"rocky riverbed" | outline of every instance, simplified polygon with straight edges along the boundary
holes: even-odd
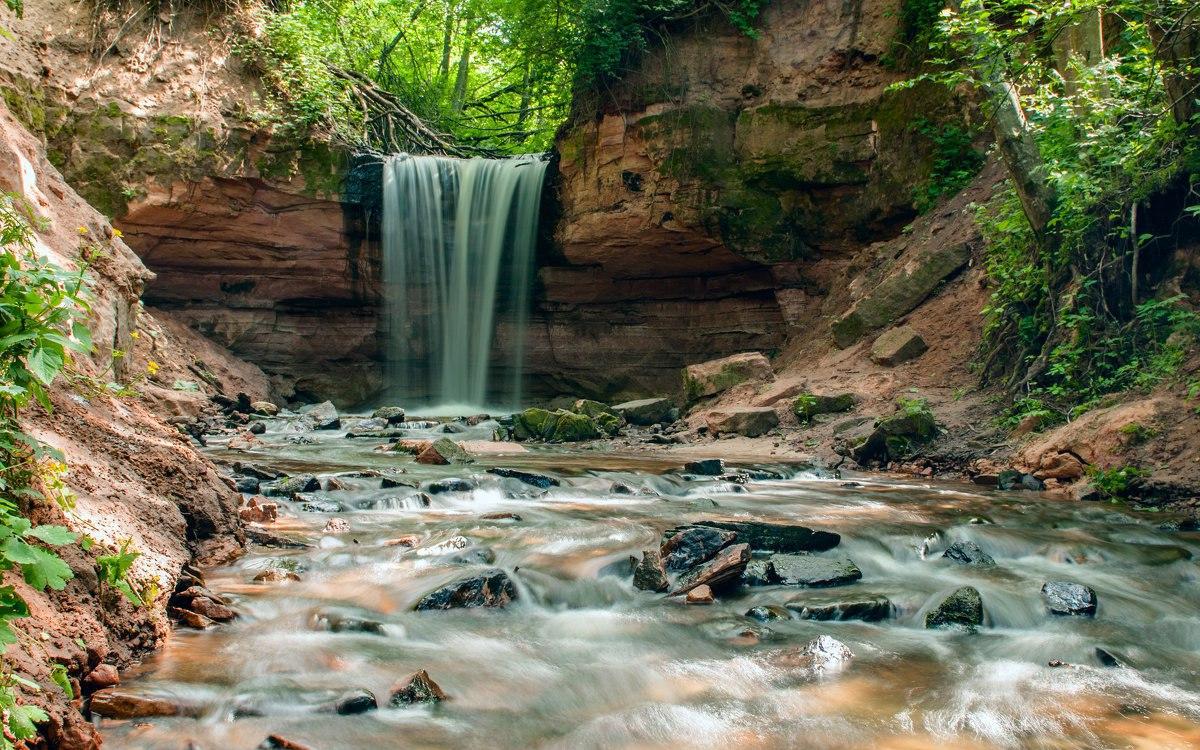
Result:
[[[836,473],[787,460],[768,464],[644,452],[622,442],[557,445],[492,441],[513,424],[482,418],[444,421],[397,414],[359,417],[311,413],[255,418],[256,434],[207,435],[208,450],[244,494],[252,551],[234,564],[184,578],[173,600],[178,628],[163,652],[91,698],[107,746],[120,748],[615,747],[1185,747],[1200,742],[1200,594],[1195,586],[1200,537],[1166,516],[1108,504],[1058,501],[1034,493]],[[441,440],[466,449],[461,455],[426,456]]]

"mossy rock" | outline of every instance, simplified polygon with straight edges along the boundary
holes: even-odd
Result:
[[[538,408],[530,408],[514,416],[513,437],[517,440],[539,439],[549,442],[577,442],[601,437],[601,429],[591,417],[561,409],[554,412]]]
[[[803,423],[811,422],[813,418],[819,415],[848,412],[853,410],[857,403],[857,398],[852,394],[847,393],[832,396],[803,393],[794,400],[792,410],[796,417]]]
[[[965,586],[956,590],[925,616],[925,627],[929,629],[956,627],[975,629],[983,624],[983,607],[980,592],[973,587]]]

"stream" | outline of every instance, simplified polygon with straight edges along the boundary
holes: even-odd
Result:
[[[288,420],[274,419],[257,450],[233,452],[214,439],[209,450],[214,459],[338,479],[346,488],[311,493],[309,506],[283,499],[273,533],[309,544],[303,548],[252,547],[236,564],[206,572],[208,587],[230,599],[240,618],[207,630],[176,629],[164,650],[124,675],[122,689],[187,705],[190,716],[101,722],[106,748],[249,750],[273,733],[318,750],[385,748],[1012,748],[1200,747],[1200,534],[1162,530],[1163,516],[1107,504],[1052,501],[1033,493],[1003,493],[968,485],[902,481],[866,475],[836,477],[798,465],[729,463],[753,472],[739,481],[682,474],[684,460],[664,454],[615,454],[596,447],[529,446],[528,453],[481,455],[474,465],[425,466],[402,454],[378,452],[379,439],[346,439],[344,431],[292,432]],[[750,520],[799,524],[841,534],[841,544],[820,556],[852,558],[862,579],[839,587],[741,586],[703,607],[632,587],[629,556],[658,545],[663,531],[702,520]],[[420,597],[444,584],[495,567],[510,574],[518,595],[506,608],[412,611]],[[955,589],[969,584],[981,592],[986,622],[978,631],[924,628],[925,615]],[[892,616],[878,622],[798,619],[800,611],[865,595],[890,599]],[[1039,589],[1054,579],[1079,582],[1096,590],[1095,617],[1050,615]],[[393,683],[424,669],[451,698],[445,702],[394,707],[387,701]],[[795,651],[822,634],[840,640],[854,657],[819,668],[796,664]],[[425,508],[415,487],[383,487],[374,472],[402,471],[396,478],[421,485],[448,478],[467,478],[474,487],[434,493]],[[941,556],[950,543],[972,541],[997,561],[990,567],[961,566]],[[337,698],[365,688],[378,697],[379,710],[341,716],[326,709]],[[485,472],[498,466],[543,473],[561,481],[547,490]],[[316,624],[333,616],[383,623],[375,632],[330,632]],[[745,615],[753,607],[791,604],[789,617],[761,621]],[[295,572],[300,581],[260,583],[252,579],[268,567]],[[494,423],[485,422],[451,437],[487,441]],[[346,519],[350,531],[322,533],[331,518]],[[394,543],[407,534],[420,537],[413,548]]]

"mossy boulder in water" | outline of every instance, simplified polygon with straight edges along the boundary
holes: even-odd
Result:
[[[616,435],[626,423],[625,419],[612,407],[601,402],[587,399],[580,399],[574,402],[571,411],[577,414],[581,414],[590,417],[604,434],[611,436]]]
[[[577,442],[601,437],[600,429],[591,417],[561,409],[553,412],[539,408],[531,408],[514,415],[513,437],[518,440],[540,439],[549,442]]]
[[[956,590],[925,616],[925,627],[931,629],[957,626],[967,628],[975,628],[983,625],[983,609],[981,595],[974,587],[965,586]]]

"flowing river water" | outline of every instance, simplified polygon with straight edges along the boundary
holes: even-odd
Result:
[[[481,456],[472,466],[422,466],[402,454],[376,452],[381,440],[347,439],[339,431],[293,434],[277,419],[256,452],[211,451],[219,459],[338,478],[347,488],[312,495],[339,506],[315,513],[287,501],[273,532],[311,545],[294,550],[257,546],[231,566],[208,572],[208,587],[230,598],[241,617],[205,631],[177,629],[162,652],[126,675],[122,688],[188,705],[190,717],[101,722],[107,748],[250,749],[274,733],[319,750],[391,748],[985,748],[1200,747],[1200,535],[1162,530],[1162,516],[1106,504],[1052,501],[1031,493],[998,493],[967,485],[918,483],[863,476],[837,479],[801,466],[769,465],[746,484],[682,474],[678,458],[546,446],[522,454]],[[742,587],[703,607],[633,588],[627,562],[674,526],[707,518],[792,522],[841,534],[841,544],[822,555],[852,558],[864,574],[859,582],[838,588]],[[423,594],[466,574],[496,567],[512,575],[519,597],[505,609],[412,610]],[[884,622],[751,619],[744,614],[755,605],[822,602],[860,593],[887,595],[896,609]],[[978,631],[924,629],[924,615],[948,593],[966,584],[981,592],[987,621]],[[1074,580],[1096,589],[1099,605],[1095,618],[1049,615],[1038,591],[1047,580]],[[422,668],[452,697],[447,702],[396,708],[387,704],[390,685]],[[784,656],[822,634],[846,644],[854,657],[838,667],[815,672]],[[395,469],[421,485],[450,476],[471,479],[475,489],[438,493],[425,508],[411,487],[381,488],[381,479],[352,473]],[[947,544],[971,539],[997,561],[991,569],[962,566],[940,557]],[[378,696],[380,709],[347,717],[320,710],[338,697],[362,688]],[[313,627],[314,617],[332,614],[383,622],[382,632],[331,632]],[[495,465],[542,472],[562,480],[547,491],[484,473]],[[254,583],[259,571],[283,566],[300,574],[297,583]],[[349,521],[348,533],[322,533],[333,517]],[[413,549],[386,543],[412,533],[422,539]],[[487,423],[454,438],[489,436]],[[1097,646],[1125,664],[1105,667]],[[467,550],[441,544],[457,537],[470,541]]]

